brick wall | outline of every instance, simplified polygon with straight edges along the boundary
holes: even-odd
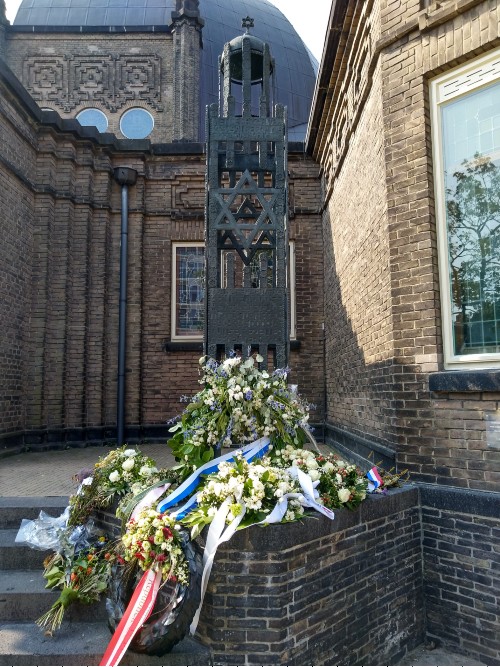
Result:
[[[443,370],[439,282],[437,257],[428,93],[428,79],[498,44],[500,20],[498,5],[485,2],[444,3],[421,10],[418,0],[403,2],[338,3],[345,10],[343,31],[337,44],[332,36],[331,70],[336,77],[324,81],[329,93],[313,112],[318,130],[310,135],[309,146],[324,168],[327,208],[324,215],[326,261],[325,284],[327,340],[328,420],[333,441],[363,439],[365,455],[371,447],[389,455],[392,449],[400,466],[408,467],[415,481],[494,490],[500,473],[497,428],[500,378],[463,377],[462,381],[435,379]],[[429,382],[437,382],[438,389],[431,392]]]
[[[31,269],[34,249],[33,234],[35,201],[31,179],[31,166],[36,162],[36,134],[27,119],[24,110],[11,103],[8,95],[0,95],[0,181],[3,186],[0,190],[0,299],[2,318],[0,341],[0,365],[2,370],[0,388],[0,432],[20,433],[25,427],[26,399],[28,363],[27,352],[29,341],[29,325]]]
[[[499,494],[423,485],[390,491],[387,496],[371,496],[354,512],[338,510],[333,522],[317,515],[293,524],[258,527],[238,531],[228,543],[221,544],[217,552],[196,636],[212,652],[215,664],[233,665],[290,664],[395,664],[425,640],[484,664],[496,664],[500,655],[497,594],[500,568],[498,515],[500,510]],[[98,523],[116,532],[119,522],[108,512],[98,514]]]
[[[197,637],[212,650],[215,664],[236,665],[289,664],[394,664],[423,640],[424,626],[418,497],[417,489],[405,489],[385,497],[369,498],[356,512],[338,511],[334,521],[315,516],[299,523],[238,531],[229,543],[223,544],[218,549],[200,619]]]
[[[500,581],[500,539],[498,494],[470,491],[466,494],[456,489],[441,491],[430,485],[421,488],[425,600],[428,637],[441,645],[473,656],[484,664],[491,664],[499,659],[500,653],[500,639],[498,631],[498,593]]]
[[[25,433],[27,444],[43,446],[50,442],[112,439],[116,417],[116,388],[121,191],[112,174],[113,167],[130,166],[138,171],[137,184],[129,189],[129,240],[126,401],[127,438],[137,439],[148,436],[166,437],[166,421],[182,409],[178,397],[198,391],[198,362],[202,345],[171,345],[171,320],[172,242],[203,241],[205,190],[205,158],[201,144],[151,145],[148,141],[131,143],[105,138],[100,141],[96,132],[48,112],[42,115],[19,85],[2,78],[2,118],[9,141],[2,145],[4,174],[2,194],[4,209],[13,211],[16,219],[3,218],[6,240],[2,295],[8,320],[5,361],[0,370],[6,380],[3,387],[5,402],[0,418],[5,434]],[[300,344],[292,358],[294,378],[304,396],[318,405],[312,420],[321,421],[323,400],[322,359],[323,331],[321,237],[319,231],[320,185],[317,166],[300,151],[290,155],[291,185],[291,239],[295,241],[297,264],[297,335]]]

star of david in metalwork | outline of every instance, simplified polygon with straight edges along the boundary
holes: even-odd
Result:
[[[250,265],[258,251],[264,249],[274,249],[276,245],[276,235],[277,223],[274,208],[279,192],[273,188],[263,188],[258,186],[248,170],[245,170],[235,187],[230,189],[225,188],[217,190],[214,194],[220,208],[219,212],[214,221],[214,225],[218,232],[218,250],[231,249],[236,250],[245,265]]]
[[[242,19],[242,28],[245,28],[247,33],[248,33],[249,29],[254,27],[254,19],[248,16]]]

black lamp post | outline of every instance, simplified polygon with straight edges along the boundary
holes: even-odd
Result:
[[[117,167],[113,171],[114,178],[121,187],[121,226],[120,249],[120,274],[119,307],[118,354],[117,401],[117,447],[124,445],[125,398],[126,342],[127,289],[128,232],[128,187],[136,184],[137,176],[137,170],[127,167]]]

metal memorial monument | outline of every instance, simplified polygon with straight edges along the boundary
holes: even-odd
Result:
[[[274,64],[268,45],[248,32],[254,21],[248,17],[242,21],[246,33],[225,44],[223,55],[219,58],[220,84],[220,101],[207,108],[207,197],[205,231],[206,253],[206,283],[205,354],[217,359],[235,349],[245,356],[256,351],[264,358],[263,366],[285,367],[288,363],[289,335],[287,260],[288,252],[287,223],[287,148],[286,111],[283,105],[273,104]]]

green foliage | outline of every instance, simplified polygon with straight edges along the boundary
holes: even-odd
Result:
[[[308,427],[308,405],[295,393],[289,390],[287,383],[288,369],[278,369],[271,374],[257,367],[262,361],[262,357],[258,355],[244,360],[236,355],[218,363],[212,359],[201,358],[203,376],[200,382],[204,388],[191,399],[176,425],[170,429],[174,434],[168,442],[179,464],[177,468],[184,477],[214,457],[214,449],[235,444],[241,445],[267,435],[273,444],[280,447],[289,444],[299,446],[306,441],[305,431]]]

